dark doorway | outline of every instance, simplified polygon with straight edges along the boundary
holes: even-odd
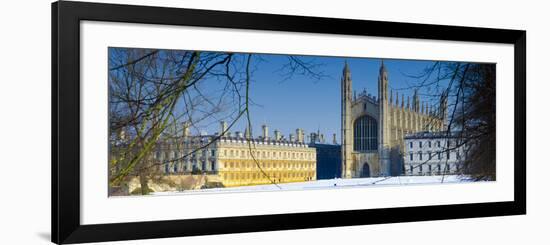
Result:
[[[368,163],[364,163],[361,173],[360,177],[370,177],[370,168]]]

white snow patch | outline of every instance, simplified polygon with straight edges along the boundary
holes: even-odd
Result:
[[[459,183],[462,182],[471,182],[471,180],[455,175],[446,175],[444,176],[406,176],[384,177],[361,178],[345,179],[338,178],[336,179],[320,180],[304,182],[287,183],[264,185],[260,185],[233,187],[217,188],[194,190],[190,190],[181,192],[173,191],[150,193],[153,195],[169,195],[180,194],[203,193],[215,193],[261,191],[299,190],[318,189],[329,189],[342,188],[365,187],[388,186],[430,184]]]

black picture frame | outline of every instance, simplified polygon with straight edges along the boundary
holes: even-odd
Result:
[[[202,235],[343,226],[480,217],[526,214],[526,31],[496,29],[359,20],[279,15],[139,6],[63,1],[52,3],[52,163],[51,232],[52,242],[60,244]],[[80,22],[84,20],[151,24],[192,26],[294,32],[425,39],[514,44],[514,121],[515,125],[514,136],[515,157],[514,162],[514,201],[500,202],[375,209],[230,217],[87,225],[80,225],[80,33]]]

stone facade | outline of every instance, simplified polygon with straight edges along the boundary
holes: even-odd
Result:
[[[308,181],[316,180],[316,153],[315,148],[310,147],[302,141],[296,141],[268,139],[255,139],[249,143],[249,140],[242,138],[223,138],[218,144],[218,154],[217,158],[219,162],[217,171],[222,181],[224,186],[235,186]]]
[[[453,174],[459,173],[461,167],[467,153],[465,145],[461,143],[460,139],[455,133],[439,132],[418,132],[420,133],[410,134],[405,136],[404,141],[406,149],[404,169],[405,169],[404,175],[430,175]]]
[[[207,174],[218,178],[209,177],[221,183],[224,187],[264,184],[307,181],[316,180],[316,150],[304,142],[304,134],[302,129],[297,129],[296,138],[292,133],[287,140],[281,136],[279,132],[275,130],[275,137],[269,138],[266,124],[262,127],[263,133],[262,137],[252,138],[248,130],[242,135],[239,131],[232,136],[227,130],[227,124],[222,121],[220,131],[217,135],[195,136],[186,135],[188,131],[185,127],[183,138],[173,141],[167,141],[159,142],[153,154],[153,160],[158,166],[157,171],[166,175]],[[214,142],[207,145],[210,141]]]
[[[387,69],[382,61],[379,71],[378,80],[378,97],[372,96],[364,90],[358,95],[352,91],[352,85],[351,72],[346,62],[341,79],[342,105],[342,160],[343,178],[399,175],[403,174],[403,157],[405,153],[405,147],[403,139],[405,135],[422,131],[441,131],[446,129],[445,120],[447,116],[447,97],[444,93],[440,98],[439,104],[436,108],[420,101],[417,90],[414,92],[412,104],[409,97],[405,101],[404,94],[399,101],[399,95],[395,93],[395,101],[393,91],[389,91],[389,78]]]

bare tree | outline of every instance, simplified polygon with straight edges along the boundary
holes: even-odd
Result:
[[[163,145],[177,142],[184,129],[177,126],[185,123],[189,127],[197,130],[215,121],[225,120],[230,122],[227,131],[241,118],[246,115],[248,127],[252,128],[249,109],[251,102],[249,91],[253,69],[253,56],[258,56],[258,61],[261,61],[261,55],[244,54],[223,52],[211,52],[122,48],[109,48],[109,118],[110,142],[109,186],[114,187],[125,183],[135,176],[139,176],[142,194],[149,193],[148,180],[159,175],[160,166],[174,163],[216,142],[225,132],[184,155],[166,160],[160,160],[153,154],[155,149]],[[291,57],[285,67],[290,70],[286,74],[290,76],[298,72],[304,75],[315,76],[315,65],[308,61],[303,61],[297,57]],[[255,162],[265,177],[269,177],[254,158]],[[249,148],[253,157],[254,144],[249,142]]]
[[[463,173],[473,177],[476,180],[496,180],[496,66],[493,64],[474,64],[467,67],[462,67],[461,88],[462,91],[458,99],[458,104],[457,111],[452,119],[456,127],[461,132],[461,138],[466,148],[467,155],[464,162]]]
[[[435,62],[432,66],[428,67],[420,74],[410,77],[415,80],[411,86],[402,89],[422,89],[429,92],[423,95],[439,111],[446,108],[440,108],[442,98],[448,101],[448,116],[442,120],[447,121],[446,138],[457,137],[456,145],[444,147],[441,153],[446,153],[463,148],[465,153],[464,160],[460,173],[474,180],[495,180],[496,174],[496,64],[456,62]],[[416,167],[428,163],[426,161]]]

